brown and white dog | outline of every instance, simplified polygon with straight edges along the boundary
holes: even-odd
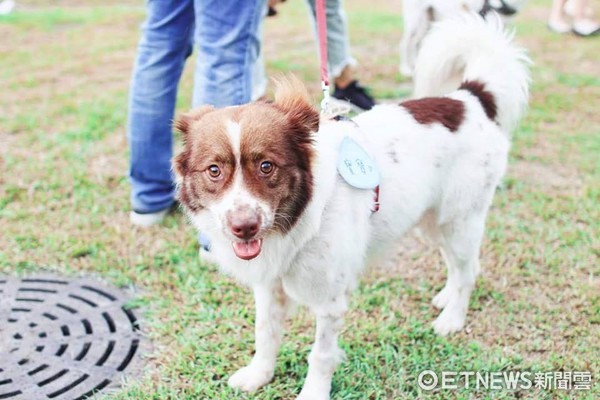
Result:
[[[442,22],[425,42],[423,54],[436,57],[421,60],[429,65],[418,69],[417,79],[423,92],[438,90],[439,85],[457,74],[456,66],[460,66],[462,84],[446,96],[413,100],[397,105],[380,105],[349,122],[324,120],[311,104],[304,86],[296,79],[278,81],[275,100],[217,110],[207,105],[182,116],[176,123],[184,138],[184,149],[174,160],[179,197],[192,222],[212,239],[211,257],[225,272],[253,289],[256,303],[256,352],[250,364],[229,378],[229,386],[252,392],[272,380],[288,306],[293,302],[307,306],[316,315],[316,339],[309,357],[308,375],[298,400],[329,399],[333,371],[343,357],[337,343],[349,297],[368,262],[393,247],[404,233],[416,226],[439,244],[448,267],[448,282],[432,301],[442,311],[432,326],[441,336],[463,329],[469,300],[479,269],[478,253],[484,232],[485,218],[495,190],[505,171],[510,143],[509,132],[518,121],[528,99],[528,67],[524,51],[513,46],[497,23],[485,23],[480,17],[468,16],[459,21]],[[373,191],[353,188],[335,170],[343,137],[351,137],[375,159],[381,175],[380,212],[372,213]]]

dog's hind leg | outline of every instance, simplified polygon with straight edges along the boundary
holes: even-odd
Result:
[[[418,237],[424,240],[429,244],[439,246],[440,251],[445,262],[448,271],[446,286],[433,298],[432,303],[437,309],[442,309],[447,305],[454,290],[454,284],[452,266],[441,244],[444,239],[441,228],[438,224],[438,214],[430,210],[423,215],[423,216],[415,230]]]
[[[448,276],[446,285],[433,301],[435,306],[444,309],[433,323],[434,330],[441,335],[446,335],[460,330],[464,327],[470,296],[475,284],[475,280],[479,272],[479,252],[484,230],[485,218],[485,213],[480,213],[463,218],[457,219],[440,227],[442,235],[441,242],[442,251],[448,267]]]
[[[445,308],[448,304],[452,295],[456,292],[454,278],[455,273],[451,264],[445,252],[443,247],[440,247],[440,251],[445,262],[447,269],[447,280],[445,285],[443,289],[433,298],[432,303],[436,308],[441,309]]]
[[[284,324],[290,302],[282,287],[281,282],[277,282],[272,284],[255,287],[254,292],[256,306],[255,339],[256,352],[249,365],[239,370],[228,379],[229,386],[248,392],[253,392],[271,381],[274,374],[277,354],[282,340]]]

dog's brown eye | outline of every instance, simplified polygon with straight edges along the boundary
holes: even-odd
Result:
[[[221,172],[220,168],[216,165],[210,165],[207,170],[210,177],[212,178],[216,178],[220,177],[221,173]]]
[[[261,163],[260,167],[260,171],[264,174],[269,174],[273,171],[274,167],[272,163],[268,161],[265,161]]]

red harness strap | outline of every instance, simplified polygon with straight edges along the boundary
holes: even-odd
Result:
[[[379,196],[380,187],[379,185],[374,188],[374,202],[372,210],[371,208],[372,213],[378,212],[380,207]]]

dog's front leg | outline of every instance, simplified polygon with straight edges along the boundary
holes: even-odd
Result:
[[[289,303],[289,299],[283,290],[281,282],[254,287],[256,310],[255,333],[255,354],[249,365],[237,371],[228,381],[229,386],[248,392],[253,392],[271,381],[273,377],[277,355],[281,342],[284,324]]]
[[[307,376],[302,391],[296,400],[327,400],[330,398],[331,382],[336,366],[344,359],[344,353],[338,346],[338,337],[343,325],[343,316],[345,309],[345,304],[341,309],[337,306],[328,312],[321,313],[317,313],[316,318],[317,322],[316,327],[316,339],[309,357],[309,367]]]

